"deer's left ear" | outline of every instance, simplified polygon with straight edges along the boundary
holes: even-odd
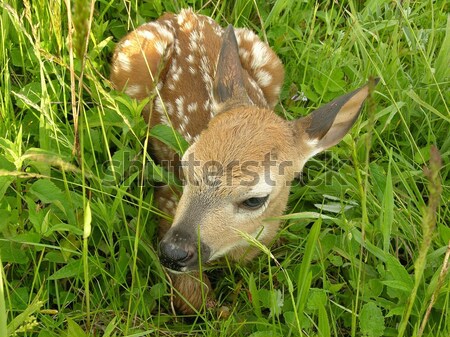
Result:
[[[352,92],[337,98],[331,102],[319,108],[307,116],[294,121],[294,129],[297,139],[297,145],[301,155],[305,161],[320,152],[338,143],[350,129],[359,115],[363,104],[369,93],[369,86],[368,84]]]
[[[239,106],[250,105],[251,103],[245,88],[243,70],[239,55],[239,49],[233,27],[229,25],[223,34],[222,39],[222,43],[217,63],[215,80],[213,89],[214,97],[218,112],[220,112]]]

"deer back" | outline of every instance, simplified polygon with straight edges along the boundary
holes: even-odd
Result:
[[[150,125],[163,124],[173,127],[190,143],[194,142],[219,111],[214,98],[214,84],[222,38],[225,30],[209,17],[193,13],[191,9],[186,9],[177,14],[167,14],[155,21],[143,25],[127,35],[118,43],[112,60],[111,81],[116,89],[123,91],[133,98],[140,99],[155,97],[146,108],[145,117]],[[240,28],[235,31],[243,73],[243,82],[249,98],[254,105],[271,109],[276,104],[284,76],[284,70],[280,60],[267,44],[262,42],[251,30]],[[172,160],[176,154],[163,144],[152,138],[151,143],[155,157],[160,160]]]

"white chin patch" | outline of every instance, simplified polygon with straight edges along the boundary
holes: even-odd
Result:
[[[244,248],[249,247],[252,245],[245,238],[241,238],[241,240],[234,244],[230,246],[221,248],[221,249],[212,253],[208,261],[209,262],[211,262],[218,259],[219,258],[224,256],[231,251],[238,248]],[[260,241],[262,239],[265,237],[267,231],[265,225],[260,225],[255,232],[250,234],[250,236]]]

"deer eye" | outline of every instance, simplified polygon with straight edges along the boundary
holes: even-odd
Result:
[[[254,197],[247,199],[240,203],[240,207],[245,208],[251,210],[255,210],[261,208],[265,203],[268,199],[269,195],[262,197]]]

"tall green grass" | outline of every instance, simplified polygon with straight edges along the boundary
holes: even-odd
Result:
[[[288,0],[258,1],[102,1],[8,1],[0,2],[0,330],[0,335],[41,336],[187,336],[450,336],[450,291],[449,287],[450,223],[450,112],[450,19],[447,1],[337,1],[307,2]],[[286,80],[276,112],[288,119],[304,115],[323,103],[366,82],[372,76],[381,78],[361,117],[342,143],[307,163],[302,179],[292,187],[288,210],[276,244],[268,250],[261,246],[261,256],[245,267],[222,261],[208,270],[216,290],[217,308],[188,318],[175,315],[170,306],[170,285],[155,252],[155,234],[159,217],[168,217],[152,206],[154,182],[169,182],[173,180],[147,155],[147,137],[168,137],[162,128],[149,131],[140,114],[147,102],[137,102],[111,90],[108,80],[109,62],[115,43],[131,29],[168,11],[176,12],[188,5],[222,23],[252,28],[273,47],[286,66]]]

